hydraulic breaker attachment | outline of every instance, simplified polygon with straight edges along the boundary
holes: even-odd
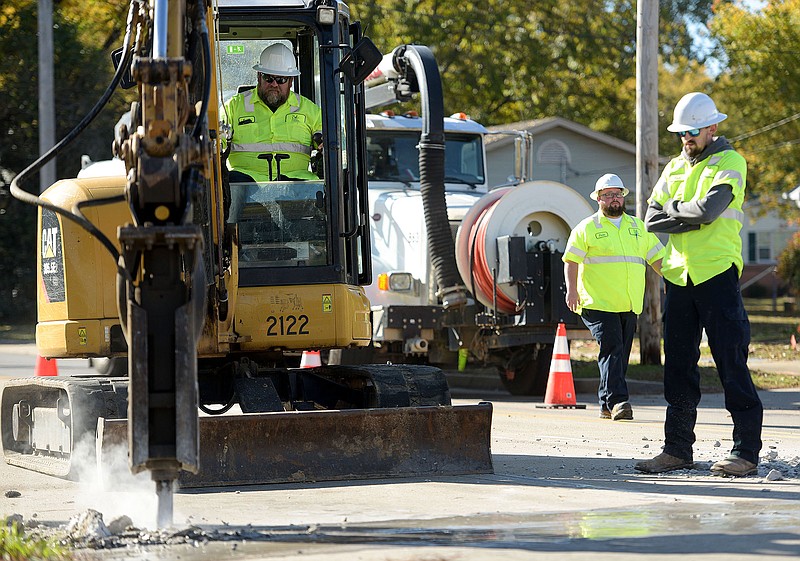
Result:
[[[200,419],[200,467],[197,474],[182,471],[178,482],[181,487],[195,487],[400,477],[492,473],[490,438],[492,407],[489,402],[476,405],[389,408],[379,409],[311,411],[204,417]],[[127,422],[123,419],[99,419],[98,430],[100,460],[116,446],[124,445],[127,437]]]

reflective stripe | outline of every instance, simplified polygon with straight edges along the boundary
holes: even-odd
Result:
[[[734,170],[724,170],[718,174],[714,179],[715,184],[719,183],[720,180],[729,179],[734,179],[738,181],[740,186],[743,181],[742,175],[738,172]]]
[[[722,159],[722,155],[726,152],[723,152],[712,155],[709,159],[707,166],[712,166],[717,165]]]
[[[242,95],[244,106],[245,111],[252,114],[255,110],[255,106],[252,98],[255,92],[255,88],[246,91]]]
[[[585,257],[587,253],[584,251],[574,246],[568,246],[565,251],[565,254],[570,253],[571,253],[581,258]]]
[[[560,373],[567,372],[571,372],[571,364],[569,359],[556,359],[556,355],[553,355],[551,363],[551,371]]]
[[[646,257],[646,259],[648,262],[663,249],[664,249],[664,245],[663,244],[659,242],[658,244],[651,249],[648,253]]]
[[[293,152],[310,155],[312,150],[310,146],[306,146],[298,143],[262,143],[244,144],[232,143],[231,152],[255,152],[259,153],[278,152]]]
[[[740,223],[744,224],[745,215],[742,211],[729,207],[718,217],[722,218],[733,219]]]
[[[669,198],[669,190],[667,182],[661,177],[656,184],[653,189],[653,198],[658,201],[661,200],[661,197],[656,198],[656,195],[660,195]]]
[[[595,257],[589,257],[584,260],[584,264],[614,263],[631,263],[645,265],[645,261],[642,257],[628,256],[599,256]]]

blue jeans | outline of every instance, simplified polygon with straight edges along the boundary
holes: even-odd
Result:
[[[701,395],[698,362],[700,355],[699,347],[703,328],[706,332],[710,349],[724,390],[726,409],[730,412],[734,425],[732,455],[757,464],[762,443],[761,438],[763,407],[751,378],[747,363],[750,334],[750,325],[740,294],[737,269],[733,265],[730,269],[698,285],[689,282],[685,288],[666,281],[666,292],[664,322],[664,346],[665,352],[664,381],[665,397],[668,403],[665,425],[665,453],[687,460],[693,459],[694,429]]]
[[[626,375],[632,343],[636,329],[637,317],[633,312],[611,312],[589,309],[582,309],[581,314],[582,320],[600,346],[598,358],[598,365],[600,373],[600,382],[598,390],[599,404],[610,411],[616,404],[627,401],[629,397],[626,381]]]

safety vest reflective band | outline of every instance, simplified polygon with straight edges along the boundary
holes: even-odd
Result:
[[[257,152],[261,153],[272,152],[295,152],[304,153],[310,155],[312,151],[311,146],[306,146],[296,143],[264,143],[246,144],[232,143],[232,147],[231,152]]]
[[[606,256],[602,257],[588,257],[584,259],[583,263],[586,264],[611,263],[633,263],[643,265],[645,265],[645,259],[640,257],[626,256]]]
[[[299,179],[315,179],[315,175],[309,171],[310,156],[312,152],[311,140],[314,133],[322,131],[322,118],[320,108],[306,98],[290,92],[287,101],[274,112],[259,98],[255,87],[231,98],[221,113],[222,119],[229,119],[233,134],[228,162],[229,169],[236,169],[249,175],[258,181],[278,180],[278,169],[281,175]],[[286,154],[290,157],[279,162],[257,158],[262,154]]]
[[[677,285],[686,286],[689,278],[697,285],[727,270],[733,263],[741,276],[743,267],[741,231],[745,217],[742,207],[745,195],[747,166],[743,157],[732,149],[714,154],[693,166],[682,156],[676,157],[666,166],[649,199],[663,206],[671,200],[687,202],[700,200],[705,197],[713,186],[725,184],[731,187],[733,199],[729,206],[719,217],[709,224],[701,225],[699,230],[670,235],[661,269],[664,278]]]
[[[623,213],[619,229],[599,211],[594,215],[586,218],[572,230],[562,260],[577,263],[579,267],[577,288],[580,299],[580,310],[584,308],[613,312],[633,312],[637,314],[642,312],[645,287],[646,263],[652,263],[663,257],[664,247],[655,235],[646,231],[644,224],[640,219]]]

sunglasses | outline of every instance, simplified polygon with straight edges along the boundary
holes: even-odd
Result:
[[[678,137],[682,138],[688,135],[691,137],[697,137],[702,129],[690,129],[692,130],[677,132]]]
[[[619,193],[605,193],[598,195],[598,198],[605,200],[612,200],[616,198],[623,199],[624,197],[621,192]]]
[[[275,83],[281,85],[285,84],[291,77],[279,76],[274,76],[262,73],[261,76],[263,80],[267,83]]]

